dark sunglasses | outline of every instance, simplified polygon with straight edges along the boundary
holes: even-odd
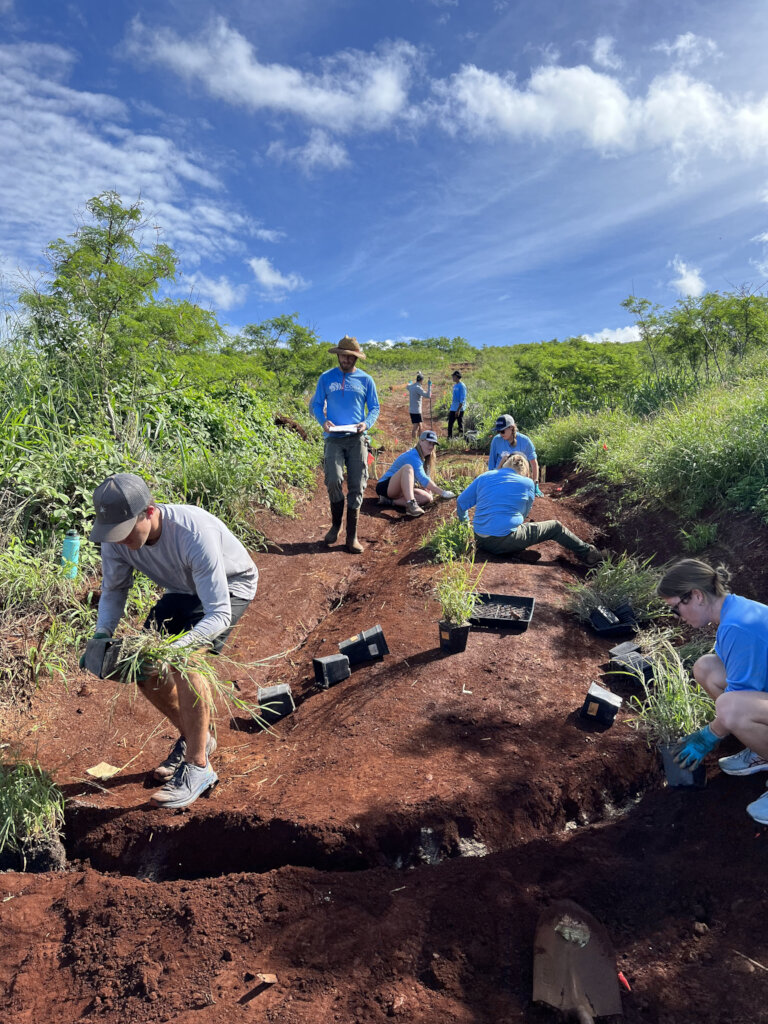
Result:
[[[693,592],[689,592],[682,596],[681,596],[678,602],[675,606],[669,606],[670,613],[678,617],[682,617],[679,609],[681,605],[687,605],[691,599]]]

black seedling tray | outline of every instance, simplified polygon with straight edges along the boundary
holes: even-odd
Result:
[[[472,627],[481,627],[518,633],[525,632],[532,618],[535,602],[534,598],[486,593],[480,593],[478,597],[474,613],[470,619]]]
[[[617,616],[608,609],[604,609],[602,606],[593,610],[590,615],[589,624],[594,632],[599,636],[608,638],[625,636],[634,634],[637,628],[636,620],[617,621]]]

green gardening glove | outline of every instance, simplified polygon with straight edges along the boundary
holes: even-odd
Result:
[[[102,631],[97,631],[91,639],[110,639],[110,634],[106,632]],[[79,662],[79,669],[85,669],[85,661],[86,653],[84,650],[80,657]]]

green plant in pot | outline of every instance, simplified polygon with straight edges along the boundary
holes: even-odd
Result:
[[[692,772],[679,766],[674,759],[678,742],[715,718],[714,701],[691,679],[678,650],[668,641],[659,641],[653,653],[654,680],[643,684],[644,694],[642,698],[633,696],[629,702],[634,711],[633,723],[645,736],[648,742],[659,747],[669,785],[703,785],[706,777],[704,767],[700,766]]]
[[[439,624],[440,647],[453,653],[465,650],[470,626],[469,621],[474,611],[477,599],[477,585],[485,567],[485,563],[476,572],[473,558],[470,562],[451,559],[444,565],[435,587],[435,592],[441,608],[441,618]]]

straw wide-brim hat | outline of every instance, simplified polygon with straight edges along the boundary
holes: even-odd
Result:
[[[329,353],[354,355],[355,357],[365,359],[366,355],[355,337],[345,335],[336,346],[329,349]]]

